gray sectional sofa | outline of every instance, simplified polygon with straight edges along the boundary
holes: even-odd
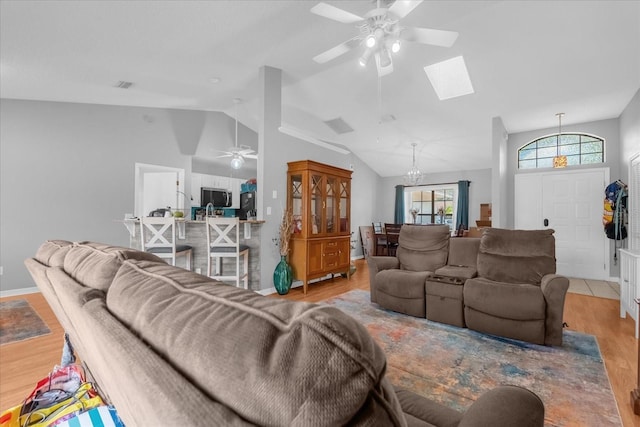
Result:
[[[170,265],[148,253],[96,243],[84,242],[48,241],[25,264],[69,336],[77,352],[104,398],[113,404],[127,426],[228,426],[251,425],[282,426],[543,426],[544,406],[535,394],[520,387],[502,386],[485,393],[464,414],[405,390],[396,390],[385,376],[386,360],[382,351],[363,326],[346,314],[332,307],[261,296]]]
[[[448,226],[403,225],[400,232],[398,249],[395,257],[375,256],[368,258],[370,274],[371,301],[391,310],[500,336],[546,345],[562,345],[564,299],[569,285],[568,278],[556,274],[554,230],[513,230],[486,228],[481,238],[451,238]]]

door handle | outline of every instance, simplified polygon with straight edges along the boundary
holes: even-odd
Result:
[[[546,217],[543,222],[543,223],[545,227],[548,226],[549,226],[549,221]]]

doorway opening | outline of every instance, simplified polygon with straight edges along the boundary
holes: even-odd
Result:
[[[179,210],[184,212],[186,217],[185,206],[184,179],[185,175],[185,169],[140,163],[135,163],[134,215],[138,218],[149,215],[150,212],[157,209],[170,207],[173,210]]]

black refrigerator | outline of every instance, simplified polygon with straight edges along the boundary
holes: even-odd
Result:
[[[239,218],[246,220],[248,215],[251,216],[256,216],[256,197],[255,190],[251,192],[240,193],[240,203]],[[253,215],[250,214],[252,211]]]

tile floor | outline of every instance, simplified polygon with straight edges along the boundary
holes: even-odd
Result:
[[[620,300],[620,288],[619,283],[616,282],[575,278],[570,278],[570,284],[568,292],[599,297]]]

